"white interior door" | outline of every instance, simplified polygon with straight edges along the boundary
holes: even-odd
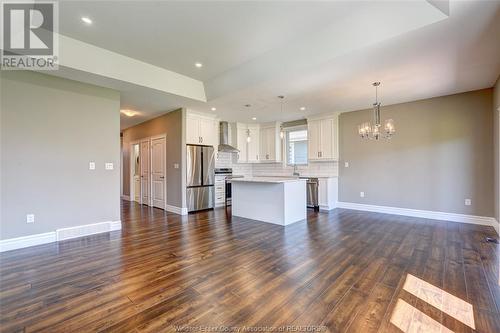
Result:
[[[151,143],[151,168],[152,172],[151,177],[152,191],[151,189],[152,199],[152,203],[153,207],[157,207],[165,210],[166,180],[165,176],[166,156],[166,144],[164,136],[163,138],[153,139]]]
[[[142,203],[149,206],[151,205],[150,200],[150,144],[150,140],[141,142],[140,156],[141,168],[140,166],[141,172]]]

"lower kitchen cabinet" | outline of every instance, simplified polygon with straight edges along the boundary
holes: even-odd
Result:
[[[331,210],[337,207],[338,199],[338,177],[331,177],[329,178],[319,178],[318,194],[318,198],[319,206],[320,210],[327,211]]]
[[[217,176],[216,174],[215,179],[215,207],[218,207],[225,206],[225,176]]]

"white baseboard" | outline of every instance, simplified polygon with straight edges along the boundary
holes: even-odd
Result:
[[[495,218],[462,214],[422,210],[403,208],[385,206],[381,206],[344,202],[338,202],[338,207],[348,209],[366,211],[383,213],[415,217],[431,219],[448,221],[483,225],[496,227],[498,233],[498,224]]]
[[[109,221],[105,222],[84,225],[66,228],[56,229],[56,240],[59,241],[91,235],[106,232],[108,232],[121,229],[121,221]]]
[[[80,237],[87,236],[99,233],[112,231],[121,229],[121,221],[108,221],[110,222],[105,222],[58,229],[52,232],[37,234],[15,238],[0,240],[0,252],[3,252],[27,247],[44,244]]]
[[[497,233],[497,235],[499,235],[500,237],[500,221],[498,221],[495,219],[493,223],[493,226]]]
[[[121,198],[124,200],[131,201],[130,196],[126,195],[122,195]]]
[[[56,242],[56,232],[47,232],[49,233],[44,233],[26,236],[8,239],[0,240],[0,252],[3,252],[17,249],[27,247],[49,243]]]
[[[338,207],[336,206],[338,205],[333,206],[325,205],[319,205],[319,210],[322,211],[330,211]]]
[[[175,206],[170,205],[166,205],[166,210],[169,212],[175,213],[181,215],[187,215],[188,213],[188,212],[187,208],[183,208]]]

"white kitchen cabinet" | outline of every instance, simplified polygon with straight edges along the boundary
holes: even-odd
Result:
[[[318,161],[327,160],[338,160],[338,140],[337,117],[328,117],[330,118],[308,120],[308,156],[309,160],[314,160]]]
[[[206,116],[194,113],[188,113],[186,117],[186,144],[192,144],[214,146],[216,147],[218,144],[218,121],[210,115]]]
[[[337,207],[338,199],[338,177],[331,177],[329,178],[319,178],[318,193],[318,202],[320,210],[331,210]]]
[[[225,205],[225,176],[215,175],[215,205],[216,207],[220,207]]]
[[[260,137],[260,129],[258,125],[248,125],[248,134],[249,138],[247,154],[247,161],[251,163],[254,162],[258,162],[259,160]]]
[[[320,143],[320,126],[321,120],[308,120],[307,124],[308,128],[307,139],[308,137],[308,160],[315,160],[319,159]]]
[[[260,132],[260,145],[259,156],[260,162],[277,162],[281,161],[281,141],[279,135],[279,123],[273,123],[266,125],[261,125]]]
[[[247,140],[248,134],[248,129],[246,124],[237,123],[235,128],[236,130],[236,148],[240,151],[237,155],[237,161],[240,163],[245,163],[248,161],[247,154],[247,148],[248,144]]]
[[[186,117],[186,143],[189,144],[200,144],[199,125],[199,121],[197,117],[188,114]]]

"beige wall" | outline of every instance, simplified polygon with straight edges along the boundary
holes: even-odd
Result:
[[[124,195],[130,195],[130,146],[131,142],[141,139],[162,134],[166,134],[166,153],[167,173],[166,177],[167,181],[167,204],[178,207],[184,207],[183,203],[184,179],[182,175],[182,164],[183,144],[182,140],[183,136],[183,110],[179,109],[127,129],[123,131],[123,191]],[[179,168],[174,168],[174,164],[179,164]]]
[[[62,228],[120,219],[120,149],[119,134],[120,118],[119,114],[120,96],[116,91],[47,75],[26,71],[0,71],[1,98],[1,162],[0,239],[6,239],[54,231]],[[26,214],[35,214],[35,223],[26,224]],[[112,171],[103,170],[106,162],[113,162],[115,167]],[[89,161],[96,161],[96,170],[89,171]]]
[[[500,225],[500,77],[495,84],[494,89],[494,100],[493,104],[494,122],[494,166],[495,182],[494,180],[495,188],[495,194],[494,198],[495,202],[495,216],[497,221]]]
[[[494,189],[493,134],[492,89],[482,90],[382,107],[382,119],[394,118],[397,129],[397,135],[390,141],[365,141],[357,135],[357,125],[372,118],[372,110],[366,110],[344,113],[340,117],[340,151],[341,155],[339,189],[340,201],[386,206],[486,216],[494,216]],[[464,198],[472,198],[472,206],[464,206]],[[365,191],[365,198],[360,198],[360,191]],[[349,168],[344,168],[344,162],[350,162]]]

